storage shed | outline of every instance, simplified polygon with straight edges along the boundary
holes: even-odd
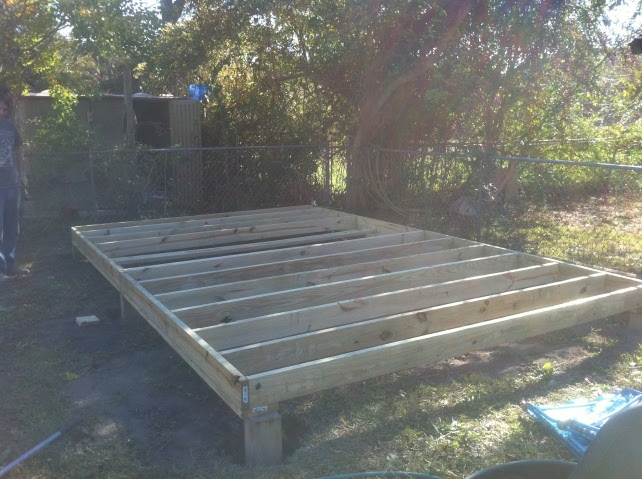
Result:
[[[134,107],[137,119],[136,138],[137,142],[153,148],[164,148],[172,146],[193,147],[201,147],[201,109],[198,101],[186,99],[185,97],[157,96],[139,93],[134,95]],[[98,100],[88,97],[79,96],[76,111],[79,120],[89,123],[89,113],[92,112],[95,137],[101,149],[109,149],[122,144],[125,130],[125,112],[123,95],[103,94]],[[53,98],[46,92],[22,96],[17,103],[17,116],[27,139],[33,132],[33,119],[42,118],[53,114]]]

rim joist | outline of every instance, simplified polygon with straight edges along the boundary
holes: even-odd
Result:
[[[277,403],[317,391],[378,376],[621,313],[642,309],[642,282],[635,279],[435,233],[317,207],[303,206],[73,227],[73,243],[130,303],[245,421],[246,461],[255,465],[280,462],[280,420]]]

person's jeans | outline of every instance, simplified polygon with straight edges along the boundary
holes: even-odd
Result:
[[[21,193],[19,186],[8,188],[0,188],[0,273],[6,274],[6,273],[16,269],[15,257],[15,253],[19,230],[19,209]]]

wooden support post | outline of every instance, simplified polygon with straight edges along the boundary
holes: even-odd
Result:
[[[120,300],[121,320],[130,320],[138,316],[138,313],[125,298],[121,292],[120,296]]]
[[[642,309],[637,309],[639,310],[631,311],[629,313],[629,328],[637,330],[642,330]]]
[[[251,466],[269,466],[281,464],[282,460],[282,430],[281,415],[276,411],[272,411],[264,414],[247,417],[244,421],[245,464]]]

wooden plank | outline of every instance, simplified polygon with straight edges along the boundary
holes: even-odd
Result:
[[[303,215],[295,215],[253,219],[244,219],[253,217],[230,218],[184,222],[172,225],[163,224],[163,228],[120,232],[110,229],[104,230],[93,236],[85,237],[90,241],[97,244],[108,241],[110,242],[166,236],[182,234],[204,232],[247,227],[278,224],[283,224],[327,218],[331,216],[316,213],[310,213]]]
[[[600,273],[608,273],[608,279],[609,287],[614,288],[616,284],[620,289],[631,286],[642,285],[642,280],[625,273],[620,273],[605,269],[601,269],[594,267],[590,267],[572,262],[556,259],[552,259],[541,256],[524,253],[520,253],[526,258],[530,258],[534,260],[555,261],[559,262],[560,273],[567,277],[585,276]],[[513,252],[517,252],[514,250],[493,246],[498,254],[502,251],[506,253]]]
[[[288,238],[275,241],[268,241],[200,249],[161,253],[140,255],[116,258],[112,258],[113,262],[124,267],[129,267],[182,261],[256,252],[261,251],[305,245],[327,243],[338,241],[342,241],[366,237],[375,233],[375,229],[365,229],[361,230],[348,230],[311,236]]]
[[[151,225],[157,225],[165,223],[174,223],[178,221],[185,221],[232,217],[254,215],[263,215],[271,213],[281,213],[289,211],[295,211],[308,210],[318,208],[308,205],[303,205],[299,206],[271,208],[220,213],[215,213],[189,216],[166,218],[159,218],[135,221],[117,222],[87,225],[74,226],[74,230],[84,235],[91,234],[96,231],[103,231],[107,229],[120,228],[137,227]]]
[[[250,407],[286,400],[329,388],[435,362],[447,358],[562,329],[642,307],[642,286],[636,286],[553,306],[452,329],[324,359],[249,376],[249,395]]]
[[[511,314],[515,314],[563,303],[581,298],[604,293],[606,272],[592,275],[473,299],[446,304],[413,312],[399,314],[255,344],[219,352],[245,375],[249,375],[355,351],[448,329],[486,321]]]
[[[416,228],[409,227],[370,218],[366,218],[361,216],[357,216],[357,227],[361,228],[364,227],[374,227],[378,232],[382,234],[398,232],[411,231],[417,231]]]
[[[149,266],[127,269],[128,274],[140,281],[195,274],[248,266],[256,266],[267,263],[282,262],[305,258],[309,258],[339,253],[353,252],[361,250],[420,241],[426,239],[423,232],[412,232],[399,234],[376,236],[359,239],[349,240],[328,244],[323,243],[282,249],[278,249],[284,240],[269,242],[274,245],[274,250],[255,252],[230,256],[213,258],[205,260],[195,260],[176,263]]]
[[[155,253],[185,248],[197,248],[205,246],[223,245],[237,242],[254,241],[303,235],[316,234],[355,228],[355,224],[344,218],[302,221],[288,224],[265,225],[219,230],[207,232],[181,234],[151,238],[99,243],[95,244],[99,249],[110,256],[121,256],[136,255],[146,253]]]
[[[78,231],[72,228],[72,243],[98,270],[173,348],[239,416],[243,416],[247,403],[242,403],[242,388],[247,384],[247,380],[241,373],[159,302],[149,295],[119,267],[115,265],[94,245],[85,240]]]
[[[461,248],[447,248],[453,244],[451,240],[428,240],[419,242],[362,250],[351,253],[344,253],[238,268],[232,268],[203,275],[193,275],[181,281],[180,287],[173,290],[165,289],[164,293],[176,293],[162,297],[167,298],[178,298],[184,295],[195,298],[205,298],[205,303],[210,303],[214,300],[206,301],[209,295],[219,301],[245,296],[328,283],[361,276],[397,271],[411,268],[413,264],[410,256],[431,254],[427,257],[414,258],[425,266],[427,260],[433,265],[494,254],[492,248],[480,246]],[[185,288],[186,284],[197,284],[197,287]],[[144,285],[155,284],[143,281]]]
[[[298,290],[302,295],[306,294],[304,288],[364,277],[413,269],[422,266],[428,266],[477,258],[486,255],[485,247],[480,245],[434,252],[412,254],[422,249],[426,242],[403,245],[405,250],[392,246],[396,251],[384,251],[389,249],[383,247],[380,260],[328,268],[306,270],[301,272],[227,283],[156,295],[157,299],[171,309],[193,307],[198,305],[243,298],[294,289]],[[408,252],[408,256],[396,256],[404,254],[404,251]],[[384,253],[393,255],[390,259]]]
[[[345,212],[338,211],[341,216],[348,217],[354,217],[356,220],[358,228],[375,228],[379,234],[389,234],[397,232],[420,231],[419,229],[395,223],[357,215]],[[331,211],[336,211],[324,207],[323,212],[326,214]],[[443,237],[447,237],[449,236],[437,233],[432,233]]]
[[[383,293],[463,278],[472,275],[478,275],[510,270],[521,267],[519,254],[511,254],[486,257],[431,266],[423,266],[391,273],[383,273],[379,275],[348,280],[308,287],[303,290],[297,289],[195,306],[172,310],[179,318],[191,327],[200,327],[235,321],[247,318],[297,309]]]
[[[381,249],[375,248],[357,252],[336,254],[296,260],[277,262],[237,268],[233,268],[210,272],[150,281],[142,281],[141,284],[149,291],[154,294],[180,290],[197,288],[246,280],[264,278],[323,269],[331,265],[343,266],[357,263],[368,262],[377,257]],[[450,245],[449,240],[429,240],[435,242],[425,248],[427,252],[432,248],[436,251],[450,251],[443,246]],[[434,260],[438,263],[438,256]]]
[[[340,326],[351,323],[435,306],[545,284],[559,280],[558,263],[550,263],[540,266],[534,266],[431,285],[418,287],[311,307],[202,328],[194,330],[199,336],[219,351],[303,333]]]

